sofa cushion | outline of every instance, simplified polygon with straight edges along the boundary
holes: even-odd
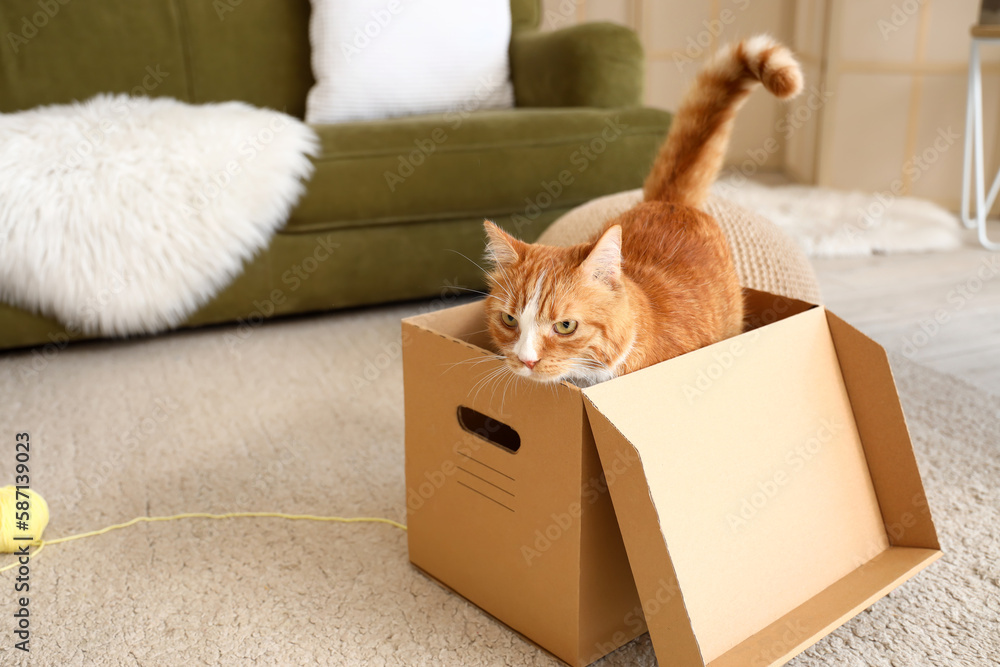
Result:
[[[316,82],[307,96],[306,121],[318,124],[380,119],[444,112],[475,98],[482,108],[510,108],[514,106],[513,87],[510,80],[511,8],[509,0],[405,0],[313,0],[310,34],[313,71]]]
[[[299,232],[378,224],[486,217],[517,212],[530,219],[549,208],[570,206],[641,183],[670,122],[669,112],[648,108],[610,109],[579,108],[575,109],[527,109],[441,114],[375,122],[314,126],[322,140],[322,153],[316,160],[316,171],[304,196],[283,232]]]
[[[93,2],[61,0],[0,0],[0,112],[13,112],[47,104],[62,104],[87,99],[99,93],[129,93],[153,96],[168,96],[194,103],[237,100],[284,111],[298,117],[304,116],[306,95],[313,82],[308,35],[311,1],[305,0],[101,0]],[[533,28],[539,23],[540,0],[511,0],[514,31]]]
[[[194,103],[235,100],[285,111],[300,118],[304,114],[305,96],[312,82],[308,38],[309,0],[283,0],[279,2],[180,0],[101,0],[95,3],[68,2],[64,0],[0,0],[0,33],[4,40],[0,69],[0,113],[22,110],[41,105],[83,100],[106,92],[171,97]]]
[[[276,109],[300,118],[304,117],[306,95],[313,82],[308,31],[311,5],[308,0],[272,2],[184,0],[181,4],[185,23],[186,45],[189,61],[189,93],[192,101],[199,103],[235,100],[242,100],[257,106]]]
[[[102,0],[98,3],[50,2],[40,3],[35,0],[0,0],[0,112],[12,112],[49,104],[59,104],[86,99],[103,92],[158,96],[164,95],[188,100],[188,91],[183,43],[183,19],[177,5],[172,2],[136,2],[132,0]]]

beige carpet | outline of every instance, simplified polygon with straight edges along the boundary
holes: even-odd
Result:
[[[274,322],[255,329],[217,328],[129,342],[79,344],[46,360],[29,352],[0,356],[0,481],[13,480],[13,433],[31,431],[33,481],[52,506],[51,538],[146,515],[257,510],[388,517],[404,521],[403,419],[398,319],[422,307],[409,305]],[[0,578],[0,664],[71,665],[557,665],[557,661],[461,599],[435,585],[408,565],[404,532],[386,525],[347,525],[240,519],[147,525],[47,549],[31,566],[31,659],[12,649],[13,572]],[[865,666],[987,665],[1000,663],[1000,401],[960,382],[900,360],[895,368],[945,553],[945,558],[794,661],[793,665]],[[606,659],[604,665],[654,665],[648,635]]]

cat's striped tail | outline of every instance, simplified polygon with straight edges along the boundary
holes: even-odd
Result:
[[[674,116],[670,130],[644,186],[645,199],[675,202],[699,208],[705,201],[721,167],[727,149],[735,115],[757,84],[761,83],[778,98],[786,99],[795,96],[803,87],[802,71],[789,49],[767,35],[759,35],[724,47],[699,73]]]

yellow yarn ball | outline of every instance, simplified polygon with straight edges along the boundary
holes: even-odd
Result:
[[[39,494],[29,489],[22,491],[18,499],[16,486],[0,487],[0,553],[15,553],[22,545],[40,545],[43,532],[49,521],[49,510],[46,502]],[[18,528],[18,515],[27,511],[26,529],[22,530]],[[27,503],[18,508],[18,502]],[[26,537],[32,540],[20,539]]]

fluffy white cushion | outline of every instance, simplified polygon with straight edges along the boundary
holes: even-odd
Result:
[[[308,94],[306,120],[311,123],[328,123],[385,118],[404,115],[513,106],[513,88],[510,82],[508,52],[511,33],[510,0],[314,0],[310,27],[314,76],[317,82]]]

